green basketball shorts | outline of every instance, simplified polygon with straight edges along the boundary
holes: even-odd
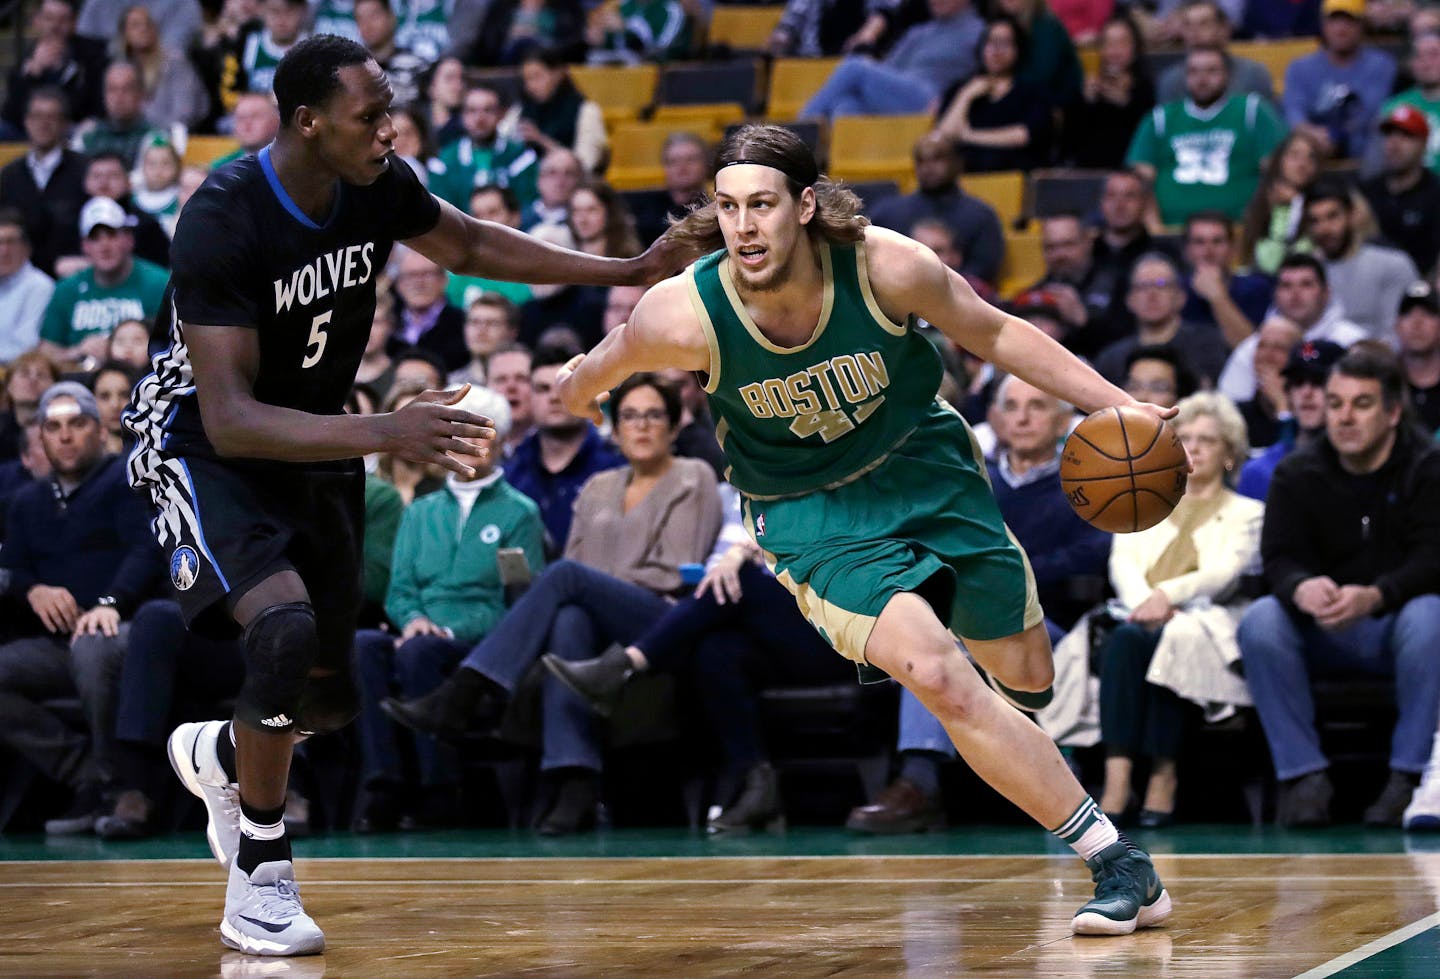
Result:
[[[913,433],[867,473],[839,486],[791,498],[743,501],[746,524],[780,582],[794,595],[801,611],[839,653],[863,665],[866,645],[879,615],[894,594],[916,590],[939,575],[924,591],[941,618],[959,639],[990,640],[1014,635],[1044,620],[1028,558],[1001,518],[978,445],[966,422],[948,406],[936,406]]]

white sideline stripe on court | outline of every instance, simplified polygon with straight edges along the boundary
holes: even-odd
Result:
[[[362,879],[348,880],[300,879],[305,888],[319,887],[492,886],[528,885],[533,886],[625,885],[630,886],[768,885],[813,886],[898,884],[903,885],[941,884],[1026,884],[1050,886],[1056,881],[1045,876],[1031,879],[1015,877],[920,877],[891,878],[877,877],[757,878],[666,878],[648,879],[626,878],[548,878]],[[0,882],[0,890],[35,888],[52,889],[69,888],[208,887],[224,886],[224,881],[218,879],[207,881],[130,881]],[[1290,885],[1309,882],[1374,883],[1394,883],[1395,876],[1318,875],[1285,878]],[[1182,882],[1201,884],[1249,879],[1228,875],[1212,877],[1181,877]],[[1273,874],[1254,879],[1274,880]],[[1074,883],[1079,886],[1083,879],[1076,877]]]
[[[1037,859],[1076,861],[1074,852],[983,854],[936,854],[916,853],[894,854],[782,854],[762,855],[748,854],[621,856],[608,855],[540,856],[363,856],[341,857],[296,855],[297,863],[335,863],[378,862],[391,863],[424,862],[443,864],[479,862],[514,863],[526,862],[651,861],[677,862],[698,861],[742,861],[777,860],[792,861],[847,860],[877,861],[890,860],[960,860],[967,861]],[[184,858],[0,860],[0,866],[23,865],[84,865],[111,866],[178,863],[189,864],[214,863],[214,857],[206,856]],[[1311,859],[1353,856],[1345,853],[1219,853],[1153,853],[1152,858],[1160,860],[1198,860]],[[1375,857],[1389,856],[1440,860],[1440,853],[1408,853],[1398,852],[1370,854]]]
[[[1401,943],[1440,924],[1440,911],[1414,922],[1306,972],[1296,977],[1296,979],[1322,979],[1333,975],[1372,956]]]

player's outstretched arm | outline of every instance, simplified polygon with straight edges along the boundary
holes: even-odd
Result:
[[[389,452],[414,462],[435,463],[468,477],[474,470],[459,457],[483,458],[495,433],[490,419],[451,407],[469,387],[450,392],[425,392],[399,412],[370,416],[318,415],[264,403],[255,399],[253,387],[260,360],[258,333],[246,328],[184,324],[183,330],[193,369],[196,392],[207,437],[221,456],[300,462],[330,461],[357,457],[374,452]]]
[[[929,248],[902,235],[872,227],[867,230],[867,251],[871,284],[881,307],[899,321],[910,312],[922,317],[973,354],[1088,412],[1112,405],[1133,405],[1149,408],[1167,417],[1174,412],[1142,405],[1043,332],[981,299],[962,276],[945,266]]]
[[[507,281],[537,284],[614,285],[648,285],[674,274],[697,257],[664,236],[640,256],[630,259],[604,258],[550,244],[500,224],[476,220],[441,200],[441,217],[434,229],[405,243],[456,274]]]
[[[591,352],[572,359],[557,375],[558,394],[565,405],[573,414],[599,422],[603,420],[599,407],[613,388],[635,372],[672,368],[694,371],[710,371],[710,347],[689,299],[687,279],[670,279],[655,286],[640,299],[628,323],[611,332]]]

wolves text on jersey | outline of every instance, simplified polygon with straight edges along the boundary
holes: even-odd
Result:
[[[342,289],[365,284],[369,281],[373,273],[372,257],[375,246],[372,241],[361,245],[353,245],[322,255],[291,273],[288,280],[275,279],[275,310],[276,314],[287,311],[296,301],[301,308]]]

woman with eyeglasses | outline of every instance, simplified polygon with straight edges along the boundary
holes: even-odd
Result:
[[[1243,679],[1232,667],[1240,661],[1235,630],[1247,602],[1240,593],[1241,578],[1258,564],[1263,505],[1233,492],[1234,480],[1249,448],[1245,423],[1236,406],[1222,395],[1206,392],[1180,400],[1174,424],[1193,465],[1184,497],[1166,521],[1146,531],[1115,536],[1110,559],[1110,576],[1119,604],[1112,603],[1112,616],[1123,610],[1124,620],[1106,637],[1101,648],[1099,702],[1102,740],[1106,747],[1104,790],[1098,803],[1118,823],[1158,829],[1173,823],[1178,783],[1177,761],[1187,720],[1203,711],[1208,720],[1219,720],[1253,702]],[[1138,759],[1149,760],[1144,795],[1135,800],[1131,787]]]
[[[654,373],[638,373],[613,391],[614,438],[628,465],[592,476],[580,489],[563,559],[548,567],[491,632],[465,658],[454,675],[430,694],[408,701],[386,700],[382,705],[392,718],[425,733],[462,734],[479,714],[492,724],[537,659],[547,651],[564,660],[591,660],[613,643],[629,645],[666,612],[678,596],[687,591],[680,567],[706,561],[723,522],[716,477],[704,461],[674,457],[670,451],[683,413],[679,395]],[[541,691],[542,769],[553,783],[553,802],[537,828],[544,835],[565,835],[596,826],[602,756],[600,725],[585,701],[547,674]]]

